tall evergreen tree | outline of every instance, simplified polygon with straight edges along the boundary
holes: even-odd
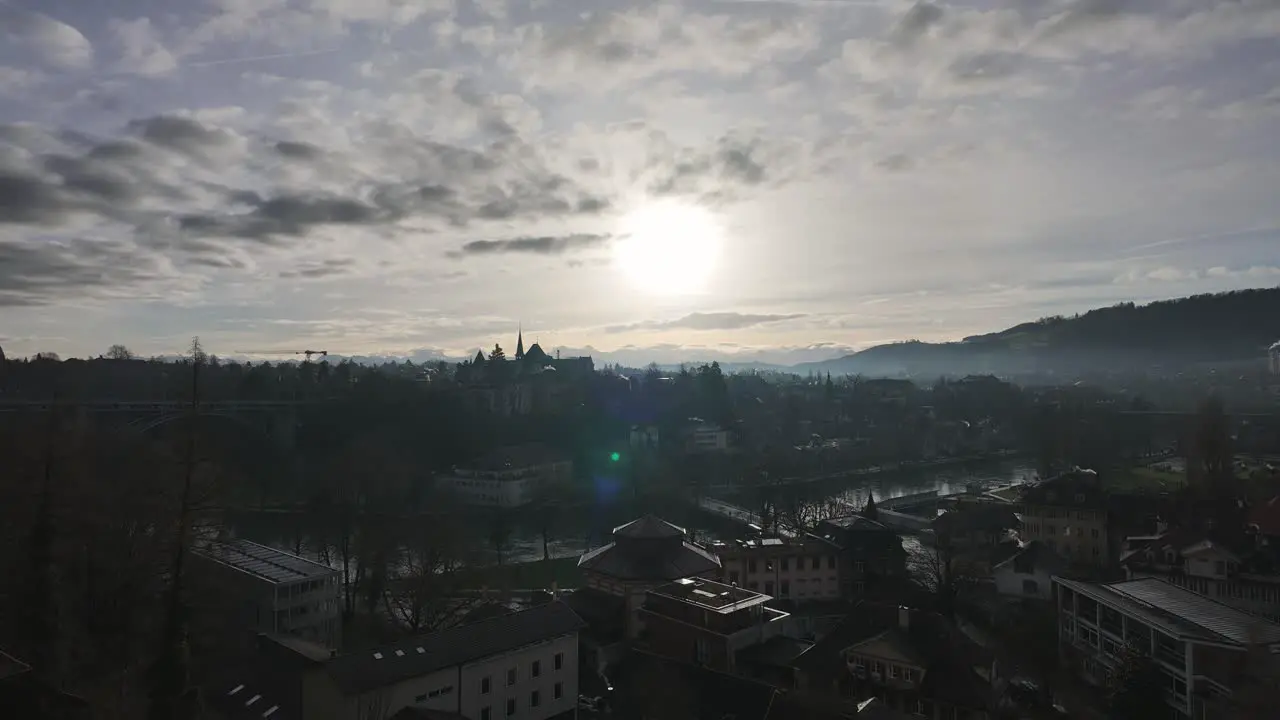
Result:
[[[1107,696],[1109,716],[1115,720],[1165,720],[1169,715],[1169,708],[1164,702],[1165,678],[1162,672],[1151,657],[1134,648],[1126,648],[1120,664],[1110,678]]]

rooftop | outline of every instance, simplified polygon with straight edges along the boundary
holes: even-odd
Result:
[[[581,555],[578,565],[581,569],[620,579],[668,581],[680,578],[700,575],[718,569],[721,565],[718,557],[705,549],[684,539],[685,530],[654,516],[648,515],[616,528],[613,533],[615,541]]]
[[[1107,506],[1106,494],[1096,472],[1092,470],[1077,468],[1056,476],[1022,486],[1022,501],[1031,504],[1055,506],[1066,506],[1101,509]]]
[[[195,554],[256,576],[272,583],[281,584],[305,580],[326,578],[337,572],[332,568],[280,550],[241,539],[225,541],[215,541],[194,550]]]
[[[1050,574],[1056,574],[1067,569],[1068,563],[1063,557],[1045,543],[1035,540],[1028,543],[1010,557],[996,564],[995,569],[1007,567],[1015,568],[1023,572],[1027,570],[1042,570]]]
[[[1195,641],[1223,643],[1239,645],[1280,643],[1280,624],[1244,612],[1155,578],[1146,578],[1110,583],[1090,583],[1055,577],[1057,583],[1141,619],[1175,636]]]
[[[771,599],[769,596],[713,581],[693,578],[683,578],[654,589],[650,593],[701,607],[722,614],[726,614],[764,603]]]
[[[372,649],[340,656],[327,663],[327,670],[342,691],[348,694],[359,693],[520,648],[576,632],[584,626],[583,621],[563,602],[553,601],[526,610],[417,637]]]

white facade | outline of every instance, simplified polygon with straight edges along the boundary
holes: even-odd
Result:
[[[573,633],[509,652],[413,678],[362,696],[350,705],[346,715],[349,720],[363,720],[368,717],[389,717],[409,706],[457,713],[471,720],[541,720],[576,709],[578,694],[578,635]]]
[[[727,545],[712,548],[721,557],[722,566],[719,581],[778,598],[794,600],[831,599],[840,598],[839,563],[836,548],[798,545],[757,546],[743,547]]]
[[[534,501],[544,484],[560,482],[572,474],[572,462],[562,461],[522,467],[505,468],[494,470],[478,470],[455,467],[452,473],[439,476],[436,480],[437,488],[453,494],[466,504],[479,506],[509,508],[521,507]]]
[[[993,577],[998,593],[1004,596],[1046,600],[1051,599],[1053,594],[1052,575],[1047,569],[1039,567],[1032,568],[1030,573],[1019,572],[1014,562],[1006,562],[996,566],[993,570]]]
[[[723,452],[729,449],[730,443],[728,431],[715,425],[702,425],[695,428],[690,435],[690,448],[696,452]]]

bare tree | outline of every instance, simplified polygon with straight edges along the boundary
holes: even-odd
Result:
[[[432,631],[455,625],[476,601],[459,595],[458,572],[466,565],[465,544],[459,525],[446,515],[438,515],[428,522],[417,522],[403,557],[396,564],[396,572],[392,573],[383,594],[384,607],[391,616],[401,622],[412,632]],[[446,513],[449,506],[442,501],[437,507]]]
[[[976,576],[975,565],[967,558],[948,533],[944,532],[935,536],[931,547],[921,546],[911,553],[908,561],[909,569],[916,583],[936,596],[937,610],[947,618],[954,618],[957,596],[965,581]]]
[[[105,357],[114,360],[133,360],[137,356],[128,348],[122,344],[114,344],[109,347]]]

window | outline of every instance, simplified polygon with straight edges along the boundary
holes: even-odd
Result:
[[[516,711],[516,701],[513,697],[506,700],[506,715],[509,717],[515,715]]]
[[[899,670],[898,666],[891,664],[888,667],[888,674],[889,678],[894,679],[898,679]]]
[[[561,699],[563,695],[563,682],[558,682],[554,684],[553,693],[553,698],[557,700]]]
[[[826,557],[828,561],[827,565],[828,569],[835,569],[837,559],[835,555],[830,555]]]
[[[530,706],[534,708],[538,707],[540,704],[540,693],[537,689],[531,692],[530,699]]]
[[[782,580],[781,582],[780,593],[782,597],[786,597],[790,596],[790,580]]]
[[[536,678],[540,676],[540,660],[536,660],[531,663],[531,677]]]
[[[564,657],[564,653],[560,652],[555,654],[554,659],[554,669],[558,671],[559,670],[563,669]]]
[[[781,560],[781,570],[785,572],[789,570],[789,565],[790,557],[782,557]]]
[[[517,671],[514,667],[507,670],[507,685],[511,686],[515,684],[517,679]]]
[[[486,676],[481,679],[480,687],[480,691],[482,695],[490,694],[491,690],[491,676]]]
[[[754,558],[748,561],[748,573],[757,573],[757,562]]]
[[[487,706],[480,709],[480,720],[491,720],[491,707]]]
[[[912,669],[908,668],[902,668],[902,679],[906,682],[914,682],[914,674]]]
[[[811,561],[811,570],[819,570],[820,568],[821,560],[820,556],[814,556]]]
[[[441,695],[451,695],[454,691],[454,686],[450,685],[443,688],[440,692]]]
[[[704,638],[696,638],[694,642],[695,646],[695,656],[697,664],[704,664],[709,661],[711,652],[709,643]]]

